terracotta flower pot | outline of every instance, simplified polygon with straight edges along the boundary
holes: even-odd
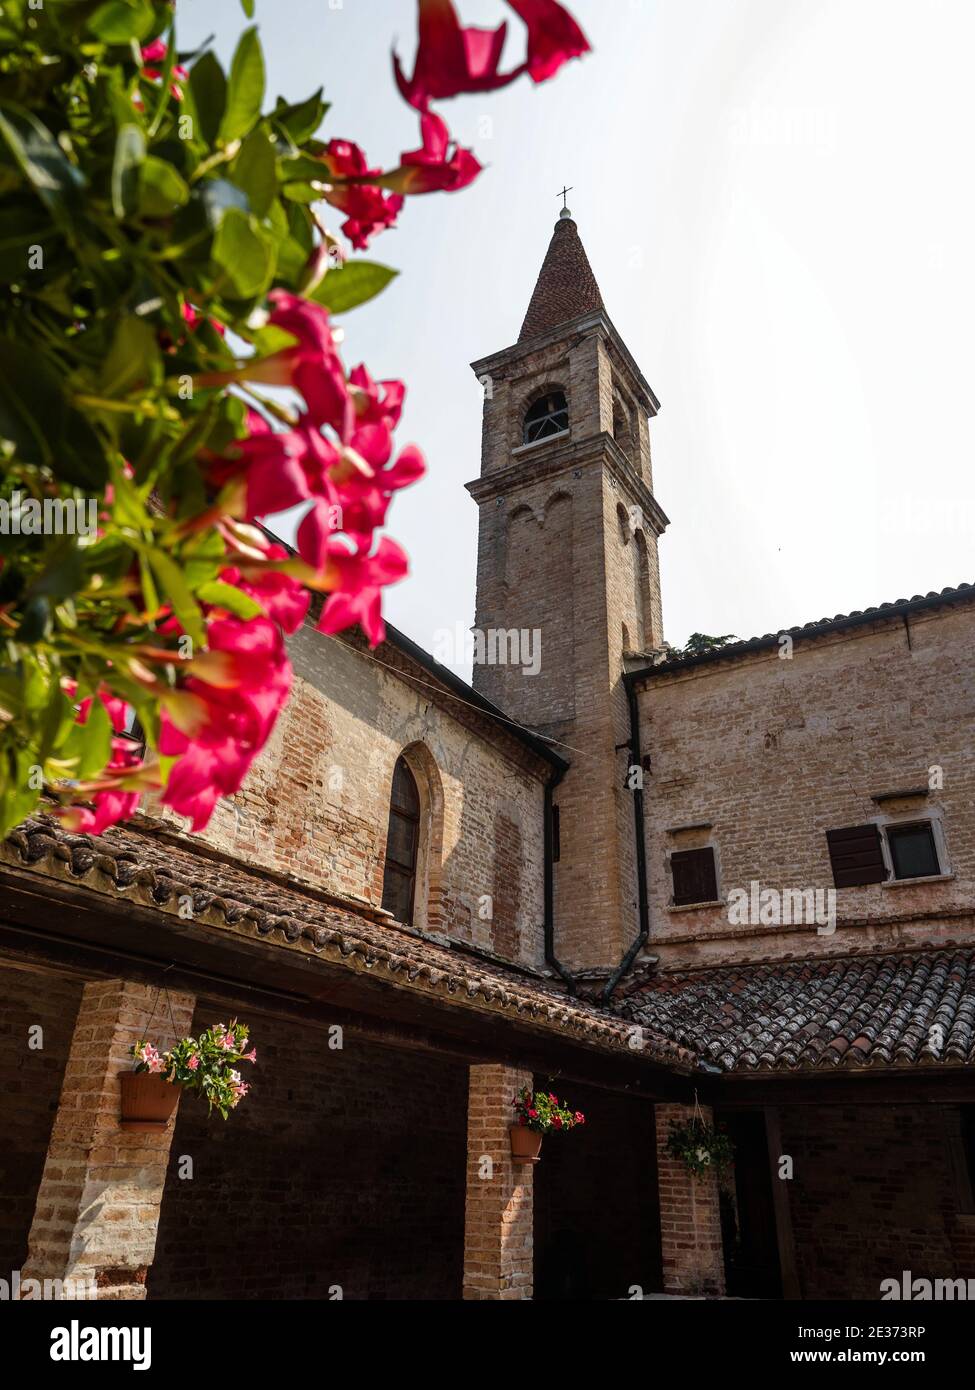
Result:
[[[516,1164],[538,1163],[543,1138],[542,1134],[525,1126],[518,1125],[510,1127],[509,1132],[512,1160]]]
[[[179,1099],[180,1088],[166,1080],[165,1076],[159,1073],[145,1073],[125,1072],[120,1074],[121,1094],[120,1126],[125,1129],[140,1131],[162,1131],[175,1110]]]

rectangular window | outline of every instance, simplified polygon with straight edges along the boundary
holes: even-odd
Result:
[[[673,880],[673,902],[675,906],[712,902],[718,900],[714,851],[712,846],[700,849],[676,851],[671,854],[670,861]]]
[[[827,831],[827,839],[835,886],[839,888],[883,882],[888,876],[879,830],[875,823],[853,827]]]
[[[905,879],[938,875],[941,871],[933,830],[930,820],[916,824],[889,826],[886,832],[890,849],[894,878]]]

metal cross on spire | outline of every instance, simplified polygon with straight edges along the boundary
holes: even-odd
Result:
[[[567,210],[567,194],[569,191],[573,191],[573,186],[564,187],[557,196],[563,196],[563,211]]]

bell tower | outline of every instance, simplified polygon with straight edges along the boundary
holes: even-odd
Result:
[[[653,496],[649,426],[660,405],[609,317],[571,212],[563,208],[553,234],[516,344],[471,364],[484,391],[481,476],[467,486],[479,509],[474,687],[519,722],[554,740],[572,766],[554,795],[559,819],[559,855],[554,867],[556,954],[570,968],[614,968],[639,928],[632,797],[627,782],[629,721],[622,681],[624,652],[649,652],[663,644],[657,541],[669,522]]]

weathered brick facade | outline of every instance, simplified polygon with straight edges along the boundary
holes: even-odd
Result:
[[[171,991],[157,1014],[158,992],[124,980],[106,980],[84,986],[32,1221],[24,1277],[39,1280],[94,1280],[100,1298],[138,1299],[145,1296],[145,1278],[153,1258],[159,1207],[162,1196],[174,1120],[161,1132],[146,1133],[119,1128],[119,1072],[132,1069],[132,1042],[146,1036],[151,1019],[168,1047],[188,1032],[194,1001],[191,996]]]
[[[318,634],[309,622],[289,643],[296,676],[292,698],[240,793],[219,805],[203,838],[206,842],[241,859],[350,899],[381,906],[391,785],[396,759],[404,753],[417,779],[422,805],[421,853],[416,898],[416,925],[539,967],[543,964],[543,786],[552,769],[387,643],[374,654],[356,644]]]
[[[524,1300],[533,1297],[533,1165],[512,1163],[509,1130],[513,1122],[512,1097],[532,1081],[531,1073],[503,1065],[482,1065],[470,1067],[468,1103],[466,1212],[463,1295],[468,1300]]]
[[[795,1243],[799,1296],[805,1299],[878,1299],[882,1280],[893,1278],[900,1282],[904,1271],[923,1279],[975,1278],[975,1208],[962,1155],[957,1152],[957,1107],[877,1106],[797,1106],[780,1110],[782,1152],[794,1156],[794,1177],[786,1183]]]
[[[695,1296],[723,1294],[725,1286],[718,1178],[714,1172],[699,1177],[692,1174],[684,1163],[668,1154],[666,1145],[672,1126],[692,1120],[695,1108],[681,1105],[657,1105],[656,1111],[657,1164],[664,1291],[673,1294]],[[706,1124],[714,1122],[709,1107],[700,1107],[700,1114]]]
[[[645,779],[646,840],[652,927],[649,948],[667,969],[719,961],[826,953],[927,942],[971,940],[975,926],[975,764],[970,737],[975,711],[975,607],[969,602],[947,602],[923,612],[795,641],[791,659],[780,659],[777,646],[730,660],[654,675],[639,690],[641,738],[652,767]],[[946,874],[940,881],[900,881],[837,889],[835,933],[818,933],[816,924],[731,926],[725,901],[732,887],[747,890],[754,879],[764,888],[830,889],[833,885],[826,830],[874,822],[883,825],[932,817],[942,832]],[[707,845],[715,847],[719,904],[697,908],[674,908],[669,856],[676,850]],[[895,800],[884,799],[898,790],[922,794]]]
[[[241,793],[219,806],[205,835],[193,836],[156,804],[139,824],[94,843],[36,817],[0,847],[0,879],[13,895],[0,920],[0,948],[23,969],[0,969],[1,1261],[41,1278],[92,1277],[106,1298],[528,1299],[722,1295],[746,1274],[747,1295],[869,1298],[904,1270],[932,1279],[975,1275],[973,1076],[975,962],[975,607],[970,589],[684,664],[664,658],[657,543],[668,521],[654,497],[649,428],[659,404],[609,319],[571,217],[561,217],[517,345],[473,364],[485,390],[480,478],[468,486],[479,508],[476,632],[540,635],[540,668],[533,673],[497,640],[468,688],[397,633],[373,652],[355,634],[329,639],[308,623],[291,641],[294,696]],[[229,1017],[243,994],[259,1057],[248,1102],[225,1123],[188,1096],[164,1134],[120,1130],[117,1079],[167,977],[179,1035]],[[942,873],[837,890],[837,927],[729,921],[731,889],[828,890],[833,884],[827,830],[933,822]],[[546,1142],[540,1171],[510,1161],[511,1096],[547,1064],[592,1127]],[[413,774],[419,803],[413,922],[396,923],[382,908],[392,780],[401,756]],[[741,1144],[733,1199],[666,1153],[670,1125],[690,1116],[699,1085],[704,1115],[729,1113]],[[673,904],[672,855],[713,848],[717,881],[707,903]],[[783,1067],[815,1087],[815,1101],[770,1102],[775,1138],[749,1088],[779,1086]],[[526,444],[525,416],[540,399],[565,397],[566,425]],[[599,992],[646,920],[650,937],[608,1011]],[[787,1192],[774,1169],[776,1144],[795,1161]],[[858,1102],[879,1076],[896,1100]],[[638,839],[634,789],[642,778],[643,837]],[[559,980],[546,940],[577,979]],[[43,1027],[44,1049],[29,1049],[28,1029]],[[337,1047],[332,1012],[349,1022]]]
[[[476,627],[481,633],[516,629],[541,634],[541,669],[534,673],[515,663],[474,665],[474,686],[512,715],[562,745],[573,765],[557,793],[563,851],[555,876],[557,952],[570,967],[613,967],[632,937],[637,897],[633,859],[632,806],[625,790],[627,713],[621,682],[623,650],[659,647],[662,631],[657,540],[668,521],[653,497],[648,423],[658,404],[595,295],[567,296],[562,272],[586,261],[573,221],[558,223],[529,316],[533,337],[472,365],[484,388],[481,478],[468,486],[480,509]],[[568,430],[525,444],[522,426],[528,409],[543,393],[561,390],[568,406]]]

